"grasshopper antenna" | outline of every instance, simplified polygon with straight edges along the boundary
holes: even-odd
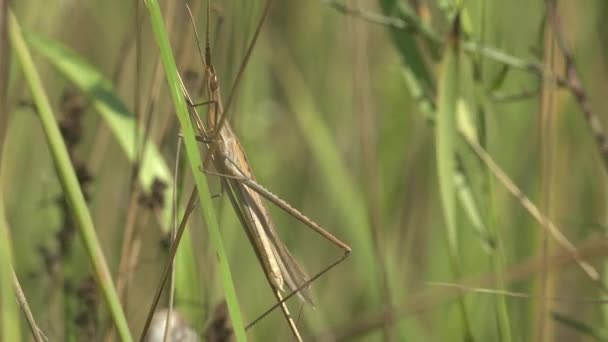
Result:
[[[210,24],[210,4],[211,0],[207,0],[207,9],[206,28],[206,32],[205,53],[205,59],[207,62],[208,66],[212,65],[211,61],[210,38],[209,30]]]
[[[208,28],[209,22],[208,24],[209,16],[209,2],[208,0],[207,25],[207,41],[205,47],[205,52],[204,54],[200,42],[200,38],[194,20],[192,12],[189,5],[186,2],[186,8],[188,12],[195,36],[200,58],[201,58],[202,63],[205,68],[210,64],[210,50],[208,38],[208,34],[209,30]]]

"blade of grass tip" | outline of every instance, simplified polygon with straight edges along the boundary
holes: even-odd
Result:
[[[238,341],[246,341],[246,336],[227,257],[218,225],[214,208],[208,186],[200,170],[202,163],[194,132],[182,91],[179,75],[172,52],[159,6],[156,0],[145,0],[156,41],[159,47],[169,89],[181,127],[187,156],[195,181],[202,209],[203,220],[207,225],[211,242],[215,250],[219,264],[219,268],[225,297],[236,337]]]
[[[458,236],[456,212],[456,186],[455,181],[456,165],[455,161],[456,151],[456,135],[457,131],[456,118],[458,98],[460,53],[459,34],[459,21],[457,16],[454,21],[452,31],[449,36],[441,65],[439,84],[435,137],[436,141],[436,153],[438,173],[438,181],[445,222],[451,264],[457,278],[461,278],[460,259],[458,248]],[[469,341],[473,340],[464,299],[460,299],[459,304],[464,326],[465,340]]]
[[[70,207],[73,212],[79,232],[93,267],[97,282],[102,290],[105,300],[122,341],[132,341],[125,315],[122,309],[100,245],[97,239],[92,219],[68,154],[57,123],[54,116],[49,102],[29,51],[21,33],[20,27],[13,13],[9,11],[9,33],[11,44],[34,99],[41,122],[46,135],[47,141],[61,185],[66,194]]]
[[[24,36],[29,46],[44,56],[67,78],[85,93],[96,110],[108,126],[129,160],[134,163],[138,157],[135,146],[142,146],[143,141],[134,144],[136,138],[142,141],[144,135],[142,131],[136,131],[135,116],[116,94],[110,81],[98,70],[75,53],[60,43],[31,32],[26,32]],[[145,145],[146,151],[138,153],[143,156],[138,174],[139,182],[146,191],[150,191],[155,180],[161,181],[168,186],[164,189],[163,198],[165,204],[162,210],[162,228],[165,233],[169,232],[171,215],[171,195],[173,191],[173,184],[169,169],[157,148],[148,140]]]
[[[0,341],[21,341],[20,316],[18,307],[12,282],[12,249],[9,231],[4,211],[4,205],[2,193],[2,186],[0,186]],[[2,181],[0,177],[0,185]]]

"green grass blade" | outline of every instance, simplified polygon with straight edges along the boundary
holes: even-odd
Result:
[[[460,264],[460,256],[458,244],[457,210],[456,203],[457,190],[456,177],[456,162],[455,164],[457,128],[456,120],[458,99],[459,98],[460,46],[458,39],[459,22],[456,20],[442,59],[438,85],[438,101],[435,135],[439,190],[442,204],[446,229],[450,259],[456,277],[461,277]],[[462,298],[459,302],[463,323],[463,330],[466,340],[473,340],[464,300]]]
[[[418,89],[423,93],[428,95],[436,87],[430,71],[425,64],[423,56],[416,42],[415,35],[403,31],[397,28],[390,28],[391,35],[394,45],[397,49],[404,63],[406,76],[409,81],[415,81]],[[396,0],[380,0],[379,2],[382,12],[385,16],[398,18],[408,22],[417,18],[405,2]],[[419,28],[424,29],[423,24],[417,23]]]
[[[178,70],[174,59],[162,16],[157,1],[153,0],[145,0],[157,43],[159,47],[169,89],[182,130],[187,157],[194,177],[202,208],[203,218],[207,225],[212,244],[214,248],[219,262],[222,284],[235,335],[238,341],[245,341],[246,337],[244,327],[228,261],[216,217],[208,186],[200,170],[202,164],[197,143],[181,87]]]
[[[497,219],[493,209],[492,182],[492,174],[468,148],[461,148],[458,155],[469,163],[463,162],[466,174],[478,178],[477,189],[481,199],[479,203],[485,213],[483,220],[479,221],[479,225],[474,224],[477,233],[481,238],[482,244],[488,242],[492,248],[488,250],[491,254],[492,266],[494,270],[497,286],[505,289],[504,276],[504,252],[496,226]],[[473,115],[466,102],[462,99],[459,103],[458,123],[460,135],[465,138],[460,140],[478,141],[478,135],[485,134],[487,127],[477,128],[487,122],[486,120],[473,120]],[[495,309],[498,331],[502,342],[512,342],[511,325],[506,297],[498,294],[495,298]],[[480,93],[478,107],[482,111],[479,115],[487,115],[488,104],[484,96]],[[465,207],[465,211],[470,215],[477,212],[477,208],[472,209]],[[483,86],[479,83],[478,87]]]
[[[0,187],[0,340],[5,341],[21,341],[20,318],[19,310],[16,299],[12,281],[13,277],[12,268],[12,249],[10,236],[4,210],[4,205],[2,193],[3,186]],[[1,185],[2,179],[0,179],[0,185]]]
[[[458,243],[456,227],[456,208],[455,204],[456,192],[455,194],[456,186],[454,182],[454,175],[456,168],[454,156],[456,151],[456,112],[458,96],[458,58],[456,48],[456,44],[450,44],[447,48],[442,62],[440,74],[438,100],[438,111],[436,121],[436,129],[435,133],[436,143],[436,155],[441,199],[444,213],[449,247],[452,258],[457,261],[458,257]]]
[[[91,101],[94,107],[108,126],[129,160],[134,163],[138,157],[136,147],[140,145],[144,136],[142,131],[135,135],[135,118],[133,114],[116,94],[111,82],[98,70],[88,63],[75,53],[60,43],[28,31],[25,35],[27,43],[33,48],[44,56],[67,78],[83,91]],[[167,185],[163,195],[164,200],[162,229],[166,234],[171,226],[171,196],[173,189],[171,174],[159,151],[154,144],[147,142],[138,174],[139,181],[146,192],[151,192],[151,186],[156,179]],[[136,143],[135,139],[141,140]]]
[[[14,15],[9,12],[10,41],[30,89],[44,130],[58,176],[75,218],[80,235],[83,241],[93,267],[96,278],[122,341],[132,341],[125,315],[122,309],[100,245],[98,241],[92,219],[72,165],[57,123],[28,48],[22,36],[20,27]]]

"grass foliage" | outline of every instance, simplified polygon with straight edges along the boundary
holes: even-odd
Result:
[[[602,305],[606,275],[606,168],[608,158],[603,125],[606,26],[601,18],[608,8],[604,2],[448,1],[381,0],[374,2],[329,1],[275,1],[229,109],[229,119],[244,146],[257,181],[352,246],[351,257],[311,285],[316,310],[304,305],[298,323],[305,340],[431,340],[502,341],[607,339],[608,312]],[[177,252],[173,277],[161,296],[159,307],[174,306],[195,333],[211,342],[232,331],[237,340],[284,340],[291,335],[278,309],[248,330],[246,325],[275,303],[248,239],[221,188],[218,174],[200,172],[209,151],[197,141],[179,78],[197,100],[205,101],[203,70],[189,19],[182,1],[63,1],[42,12],[38,1],[15,1],[8,16],[12,62],[3,80],[9,86],[4,135],[0,137],[0,340],[25,340],[36,326],[51,340],[128,340],[139,338],[170,253],[170,232],[182,218],[191,189],[198,189],[198,201]],[[233,87],[236,74],[264,5],[262,0],[213,2],[209,45],[225,100]],[[310,276],[341,256],[341,251],[278,208],[269,204],[278,233]],[[200,33],[206,29],[205,1],[190,2]],[[18,305],[14,269],[34,318],[28,320]],[[296,298],[287,301],[294,316],[301,310]],[[179,136],[183,141],[182,156],[175,154]]]

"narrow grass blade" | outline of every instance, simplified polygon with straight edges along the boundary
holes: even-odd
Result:
[[[135,146],[142,146],[139,140],[136,145],[135,139],[143,139],[143,131],[135,136],[135,118],[133,114],[116,94],[110,81],[98,70],[68,48],[57,42],[30,32],[25,35],[27,43],[46,58],[67,78],[83,91],[91,101],[96,110],[107,124],[129,160],[134,163],[138,157]],[[167,185],[163,193],[164,203],[162,216],[163,220],[161,225],[164,232],[168,232],[171,226],[171,197],[173,186],[170,172],[160,153],[154,144],[147,141],[138,175],[140,183],[146,191],[150,191],[155,180],[161,181]]]
[[[0,177],[0,340],[5,341],[21,341],[20,316],[18,307],[12,282],[13,277],[12,264],[12,249],[10,236],[4,210],[4,203],[2,193],[2,180]]]
[[[41,330],[35,320],[32,312],[25,296],[18,278],[13,269],[12,274],[14,289],[20,308],[23,313],[30,328],[30,331],[35,342],[42,342],[48,340],[43,334]],[[0,215],[4,215],[2,212]]]
[[[20,27],[12,11],[9,15],[9,32],[11,44],[29,87],[36,105],[58,176],[75,218],[80,235],[83,241],[93,267],[96,278],[122,341],[132,341],[125,315],[122,309],[100,245],[98,241],[92,219],[78,181],[48,99],[28,48],[23,38]]]
[[[445,49],[441,67],[438,85],[438,102],[435,133],[437,166],[439,187],[446,229],[450,259],[456,277],[461,277],[460,264],[460,256],[458,244],[457,209],[456,204],[456,195],[457,184],[455,184],[456,168],[455,158],[456,154],[456,146],[457,126],[456,122],[457,106],[459,95],[460,48],[459,39],[459,22],[457,17],[453,25],[453,29]],[[470,327],[464,300],[459,301],[463,324],[465,340],[472,340],[473,336]]]
[[[425,63],[421,52],[415,39],[415,35],[409,33],[405,33],[402,29],[391,27],[390,30],[394,45],[398,50],[404,63],[405,69],[408,79],[416,80],[418,87],[423,93],[428,94],[435,88],[434,80],[431,76],[432,74]],[[402,20],[407,23],[417,18],[412,12],[406,2],[397,0],[380,0],[379,3],[383,14],[388,17],[394,17]],[[424,29],[422,23],[416,22],[417,27]]]
[[[456,168],[454,155],[456,151],[456,115],[459,83],[458,76],[459,63],[457,53],[457,45],[455,41],[448,45],[442,62],[440,74],[438,99],[438,110],[436,120],[436,129],[435,133],[436,143],[436,154],[440,192],[451,256],[454,260],[458,260],[458,244],[456,226],[456,208],[455,204],[456,192],[456,185],[454,181],[454,175]]]
[[[466,174],[477,179],[477,192],[481,200],[479,204],[486,214],[479,222],[479,226],[474,224],[477,233],[481,238],[482,243],[487,242],[490,248],[492,266],[495,272],[497,285],[502,288],[506,286],[504,282],[504,257],[503,245],[500,241],[496,223],[498,219],[495,212],[493,203],[494,199],[491,173],[468,148],[461,148],[458,155],[469,163],[463,162]],[[481,135],[484,142],[488,140],[483,135],[487,132],[485,116],[488,106],[484,95],[479,93],[477,106],[479,111],[477,118],[480,120],[473,120],[473,116],[467,104],[464,100],[459,101],[458,110],[458,124],[460,135],[472,141],[478,141],[477,132]],[[507,302],[505,296],[497,295],[495,299],[495,312],[497,320],[497,326],[501,341],[506,342],[512,342],[512,330]],[[470,217],[477,212],[476,208],[470,208],[465,205],[464,210]],[[478,84],[477,88],[482,88],[483,84]],[[481,93],[482,89],[476,89]],[[465,203],[461,197],[461,203]]]
[[[159,47],[169,89],[182,130],[187,157],[194,177],[202,208],[203,219],[207,225],[212,244],[217,255],[225,297],[236,337],[238,341],[246,341],[246,336],[227,257],[218,225],[208,186],[201,171],[202,165],[198,147],[179,79],[179,75],[168,38],[163,19],[157,1],[153,0],[145,0],[157,43]]]

